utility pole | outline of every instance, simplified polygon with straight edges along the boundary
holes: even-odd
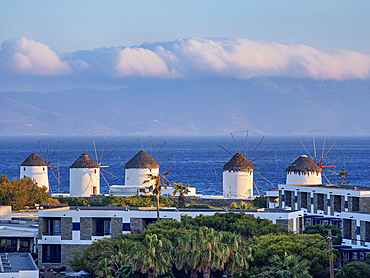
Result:
[[[334,278],[334,274],[333,261],[333,257],[332,242],[332,238],[331,229],[328,230],[329,246],[329,255],[330,271],[330,278]]]

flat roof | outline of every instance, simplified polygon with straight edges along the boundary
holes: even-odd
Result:
[[[3,267],[3,269],[5,273],[14,272],[18,272],[24,270],[38,270],[38,269],[30,254],[28,253],[0,253],[1,256],[7,256],[8,259],[11,267]]]
[[[279,184],[282,186],[296,186],[303,187],[322,188],[341,189],[350,190],[354,190],[359,191],[363,190],[366,191],[370,191],[370,187],[368,186],[349,185],[341,185],[341,186],[334,184],[318,184],[314,185],[310,184],[309,185],[301,184]]]

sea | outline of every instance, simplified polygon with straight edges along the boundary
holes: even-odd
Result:
[[[286,174],[285,169],[297,158],[302,155],[307,155],[318,162],[323,161],[324,171],[323,183],[338,183],[338,173],[344,169],[349,174],[345,181],[350,181],[350,185],[365,186],[370,186],[370,136],[335,136],[324,133],[311,133],[307,135],[281,136],[263,136],[249,132],[244,132],[221,136],[68,136],[0,136],[0,175],[7,175],[11,179],[19,179],[21,163],[32,153],[36,151],[49,165],[49,180],[52,193],[69,193],[69,168],[76,159],[83,153],[88,153],[92,159],[101,165],[102,175],[100,180],[101,188],[101,193],[108,194],[110,185],[124,185],[125,165],[138,151],[144,150],[160,164],[160,173],[169,172],[168,181],[185,184],[190,183],[196,190],[198,194],[209,195],[222,195],[222,166],[230,160],[235,153],[242,153],[254,166],[255,195],[263,194],[268,190],[276,190],[279,184],[284,184],[286,180]]]

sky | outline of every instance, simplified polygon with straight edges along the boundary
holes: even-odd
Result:
[[[140,1],[93,1],[25,1],[0,1],[0,91],[33,90],[49,91],[77,87],[95,87],[100,89],[124,86],[126,78],[183,78],[216,77],[245,79],[262,76],[276,76],[322,80],[368,79],[370,75],[370,16],[370,0],[348,1],[339,0],[315,1],[274,1],[270,0],[258,1],[237,0],[233,1],[206,0],[202,1]]]

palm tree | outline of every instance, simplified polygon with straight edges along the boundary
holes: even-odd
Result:
[[[188,182],[185,187],[184,185],[183,187],[182,183],[178,183],[174,182],[174,187],[175,189],[173,193],[173,198],[175,198],[177,192],[178,194],[179,192],[178,204],[178,208],[184,208],[185,206],[185,194],[187,194],[191,191],[189,189],[190,185]]]
[[[275,254],[270,261],[271,264],[274,269],[279,269],[280,267],[280,270],[276,271],[276,274],[283,276],[286,274],[293,278],[309,278],[313,277],[308,272],[309,267],[307,263],[308,263],[308,261],[304,259],[300,260],[297,255],[292,255],[288,256],[286,252],[283,259],[279,257],[279,256]]]
[[[242,237],[233,233],[229,232],[223,232],[222,238],[222,242],[228,246],[228,253],[226,253],[226,257],[224,267],[224,276],[228,278],[232,278],[235,270],[238,268],[239,272],[244,268],[249,268],[248,259],[249,261],[253,260],[251,248],[246,248],[246,244]]]
[[[149,188],[156,196],[157,202],[157,221],[161,220],[160,219],[159,214],[159,196],[162,190],[162,186],[166,189],[169,184],[170,183],[166,180],[166,176],[170,174],[169,172],[166,172],[162,175],[158,173],[157,175],[149,174],[147,176],[148,179],[143,182],[143,184],[149,183],[151,184]]]
[[[156,234],[147,234],[142,242],[136,242],[132,244],[132,254],[131,252],[132,269],[136,271],[140,270],[143,274],[147,273],[149,278],[154,278],[155,276],[167,273],[171,269],[173,257],[171,253],[172,246],[170,241],[166,240],[159,240]]]
[[[192,256],[191,250],[193,250],[192,243],[193,245],[194,241],[192,241],[192,232],[187,232],[187,233],[179,237],[177,246],[174,252],[175,254],[175,265],[178,270],[183,269],[184,269],[186,274],[187,274],[190,269],[190,278],[195,278],[198,276],[197,271],[192,265],[191,262],[191,254]]]
[[[222,243],[222,233],[216,231],[212,228],[210,228],[203,226],[196,231],[191,234],[191,240],[189,243],[189,247],[187,248],[189,252],[189,265],[197,271],[203,271],[203,278],[209,278],[211,270],[223,270],[224,264],[226,258],[225,254],[229,252],[229,247]]]

